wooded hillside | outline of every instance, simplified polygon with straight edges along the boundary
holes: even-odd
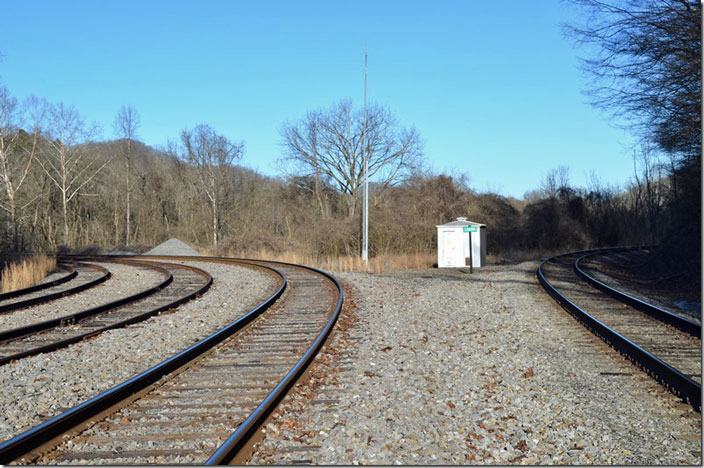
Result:
[[[132,137],[96,143],[87,136],[68,143],[37,127],[34,131],[6,125],[3,158],[8,161],[2,195],[1,237],[4,250],[50,250],[80,247],[152,246],[174,236],[217,253],[227,252],[252,253],[265,249],[272,252],[294,251],[311,256],[359,255],[362,224],[359,211],[350,214],[350,195],[326,178],[306,173],[269,177],[237,164],[234,157],[204,171],[203,153],[198,160],[193,133],[184,131],[191,147],[174,144],[164,149],[150,148]],[[589,188],[571,187],[566,166],[551,171],[523,201],[473,189],[462,179],[415,170],[394,184],[372,184],[370,203],[370,255],[433,252],[436,248],[436,226],[462,216],[488,225],[489,253],[497,259],[518,257],[543,252],[611,245],[657,243],[666,234],[672,197],[671,180],[665,167],[646,152],[636,159],[637,166],[633,183],[624,188],[603,186],[595,179]],[[201,138],[218,138],[210,128]],[[7,189],[13,181],[15,189],[11,198]],[[78,128],[71,134],[80,136],[84,129]],[[237,146],[237,156],[247,148]],[[214,222],[213,209],[220,211]]]

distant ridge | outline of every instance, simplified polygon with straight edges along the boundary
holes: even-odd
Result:
[[[143,255],[168,256],[172,255],[177,256],[200,256],[201,254],[193,248],[179,239],[171,238],[148,251],[143,253]]]

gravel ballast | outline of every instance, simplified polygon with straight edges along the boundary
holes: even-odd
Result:
[[[166,278],[163,274],[157,271],[139,266],[110,263],[100,263],[92,262],[92,264],[102,266],[111,272],[111,277],[106,281],[78,294],[71,295],[40,305],[0,315],[0,330],[8,330],[75,313],[107,303],[112,302],[118,298],[136,294],[160,283]]]
[[[5,440],[96,395],[166,359],[233,321],[270,295],[277,284],[275,280],[264,273],[236,266],[205,262],[180,262],[206,270],[214,277],[214,283],[205,295],[182,306],[174,311],[122,329],[111,330],[91,339],[54,352],[26,358],[0,367],[0,440]]]
[[[586,330],[544,293],[535,279],[536,261],[514,266],[492,266],[476,271],[474,275],[446,274],[438,270],[381,275],[339,273],[338,277],[352,287],[349,303],[356,302],[355,318],[345,333],[338,330],[311,370],[311,377],[291,396],[287,397],[265,429],[266,436],[251,463],[367,464],[496,464],[701,465],[701,416]]]

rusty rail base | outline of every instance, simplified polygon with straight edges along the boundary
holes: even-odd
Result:
[[[549,258],[543,261],[537,269],[537,277],[539,282],[548,293],[568,312],[593,333],[615,349],[627,357],[635,364],[640,367],[675,394],[692,405],[696,411],[701,412],[701,385],[671,366],[590,315],[557,291],[557,290],[545,277],[542,270],[543,266],[549,261],[560,256],[572,255],[575,253],[570,253]]]

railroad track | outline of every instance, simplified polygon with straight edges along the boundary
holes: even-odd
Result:
[[[567,311],[599,337],[623,354],[674,393],[692,404],[696,410],[701,410],[701,369],[702,365],[701,326],[689,320],[675,315],[611,288],[587,274],[580,267],[580,260],[601,252],[614,252],[615,248],[596,251],[575,252],[552,257],[542,262],[537,272],[539,281],[548,292]]]
[[[649,302],[643,309],[644,313],[649,313],[652,306],[656,306],[666,313],[657,312],[658,315],[675,315],[687,319],[686,321],[696,325],[695,331],[700,335],[699,331],[701,327],[701,311],[698,313],[692,310],[682,309],[675,307],[668,311],[668,303],[661,302],[663,298],[658,298],[656,293],[654,297],[650,296],[652,289],[648,282],[642,281],[631,283],[626,280],[613,279],[609,271],[613,264],[619,265],[624,262],[637,267],[642,267],[647,260],[646,253],[650,248],[626,249],[617,249],[607,253],[599,252],[586,255],[579,261],[578,268],[588,274],[582,275],[580,271],[576,271],[595,287],[601,289],[608,294],[613,294],[622,299],[636,305],[640,302]],[[610,290],[616,288],[622,289],[614,292]]]
[[[194,267],[176,264],[139,261],[122,261],[122,263],[156,270],[163,274],[165,278],[161,283],[136,294],[76,313],[30,325],[0,332],[0,365],[25,357],[56,350],[106,331],[142,321],[173,308],[204,293],[212,283],[212,278],[207,272]]]
[[[190,258],[184,259],[230,263],[265,269],[280,278],[277,290],[266,300],[231,324],[145,372],[36,427],[0,444],[0,463],[75,464],[223,464],[240,461],[246,457],[260,426],[305,370],[319,350],[332,329],[342,306],[342,288],[335,278],[321,271],[297,265],[216,258]],[[159,257],[161,261],[181,259]]]
[[[617,289],[596,278],[594,273],[598,273],[596,265],[587,266],[587,261],[595,259],[604,254],[601,252],[594,252],[582,256],[576,260],[573,266],[574,272],[594,287],[600,290],[610,296],[644,313],[649,315],[655,319],[668,324],[677,328],[684,332],[701,339],[701,324],[681,315],[672,312],[647,302],[632,295]],[[617,250],[616,252],[623,255],[623,251]],[[630,249],[625,251],[626,254],[632,252]]]
[[[108,280],[112,274],[102,266],[81,262],[76,262],[63,266],[70,270],[68,274],[56,281],[16,291],[0,297],[0,313],[7,313],[58,299],[62,297],[81,292],[98,285]]]

